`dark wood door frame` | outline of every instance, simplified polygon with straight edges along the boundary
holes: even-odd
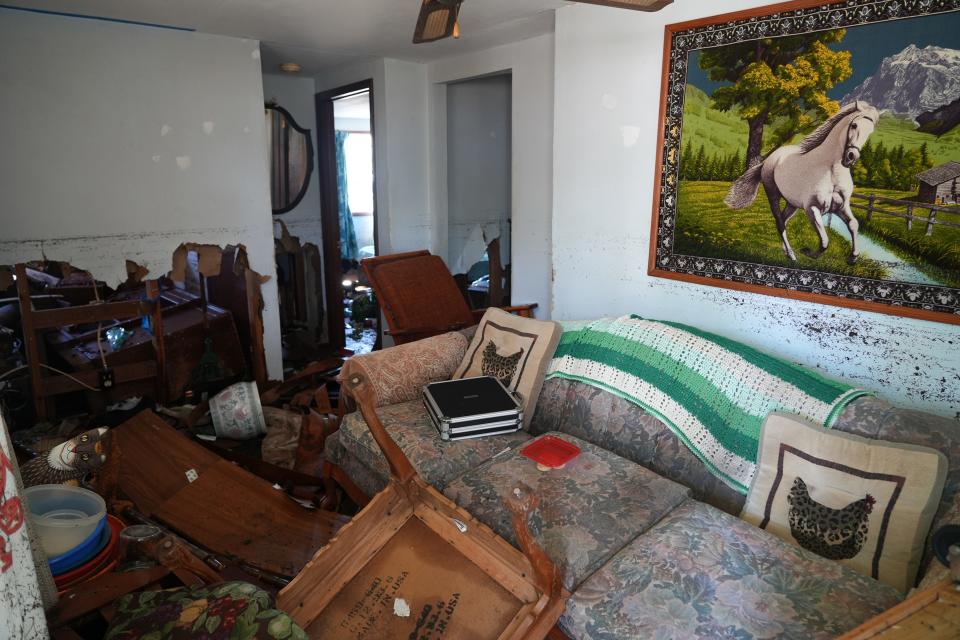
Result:
[[[344,313],[343,309],[341,253],[339,221],[339,207],[336,160],[334,100],[365,92],[369,94],[370,108],[370,127],[371,139],[375,141],[373,80],[369,79],[315,94],[317,130],[321,208],[321,225],[323,237],[323,254],[324,276],[327,306],[328,332],[331,347],[341,349],[345,346]],[[376,193],[376,154],[375,143],[372,155],[374,166],[373,202],[374,246],[378,244],[377,202]]]

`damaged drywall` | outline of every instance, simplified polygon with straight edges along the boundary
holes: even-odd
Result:
[[[18,122],[0,148],[0,162],[5,168],[0,196],[0,210],[7,212],[0,247],[0,265],[52,257],[82,266],[112,287],[127,280],[126,260],[131,260],[155,277],[171,270],[170,254],[181,244],[246,245],[252,269],[271,276],[275,273],[260,62],[250,54],[258,51],[257,43],[234,38],[0,9],[0,74],[11,88],[0,105],[5,121]],[[271,377],[282,378],[281,342],[275,277],[263,285],[264,340]]]

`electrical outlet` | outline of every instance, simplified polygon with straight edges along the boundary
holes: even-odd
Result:
[[[100,381],[100,388],[104,390],[111,389],[113,388],[115,383],[114,372],[112,368],[102,369],[99,373]]]

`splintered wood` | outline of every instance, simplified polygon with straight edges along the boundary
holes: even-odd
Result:
[[[144,513],[155,517],[186,537],[216,553],[238,558],[258,568],[288,576],[296,575],[319,548],[326,544],[348,519],[330,512],[305,509],[263,480],[220,458],[176,431],[151,411],[144,411],[114,430],[121,452],[119,488]]]
[[[396,640],[412,638],[423,640],[457,639],[470,640],[497,637],[524,604],[418,519],[411,517],[381,550],[334,598],[314,624],[307,629],[309,636],[317,637]],[[401,617],[396,611],[396,602],[401,602],[400,613],[407,607],[408,617]]]

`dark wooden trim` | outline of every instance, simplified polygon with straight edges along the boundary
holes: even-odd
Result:
[[[329,345],[335,349],[343,349],[345,344],[344,314],[342,300],[342,278],[338,191],[336,167],[335,122],[333,100],[368,92],[370,104],[370,132],[373,143],[372,157],[374,178],[373,191],[374,241],[376,249],[378,230],[377,222],[376,163],[373,79],[368,79],[318,93],[315,97],[316,108],[321,210],[321,224],[323,239],[323,262]]]
[[[646,6],[642,6],[627,2],[619,2],[615,0],[577,0],[578,2],[631,10],[645,12],[655,12],[671,4],[674,0],[659,0]]]
[[[288,122],[295,130],[304,135],[307,146],[307,169],[305,175],[304,182],[295,198],[286,206],[281,208],[272,210],[272,215],[280,215],[290,211],[299,205],[309,188],[309,186],[315,166],[314,157],[314,150],[311,131],[300,126],[289,111],[278,105],[265,105],[265,109],[275,110],[284,116]],[[289,159],[288,140],[285,139],[285,151],[284,155]],[[284,190],[288,187],[286,178],[284,181]],[[283,171],[287,171],[286,165]]]
[[[668,101],[669,77],[674,34],[702,27],[767,16],[776,13],[842,4],[843,0],[794,0],[665,25],[660,94],[660,103],[653,189],[648,266],[647,275],[690,283],[817,303],[829,306],[833,306],[950,324],[960,324],[960,314],[909,307],[893,302],[888,303],[871,301],[841,296],[782,288],[771,285],[751,283],[657,268],[657,253],[659,241],[660,213],[665,166],[664,153]],[[682,118],[671,118],[671,126],[682,127]],[[775,265],[760,265],[770,269],[779,268]],[[905,284],[898,281],[889,281],[892,285]]]

